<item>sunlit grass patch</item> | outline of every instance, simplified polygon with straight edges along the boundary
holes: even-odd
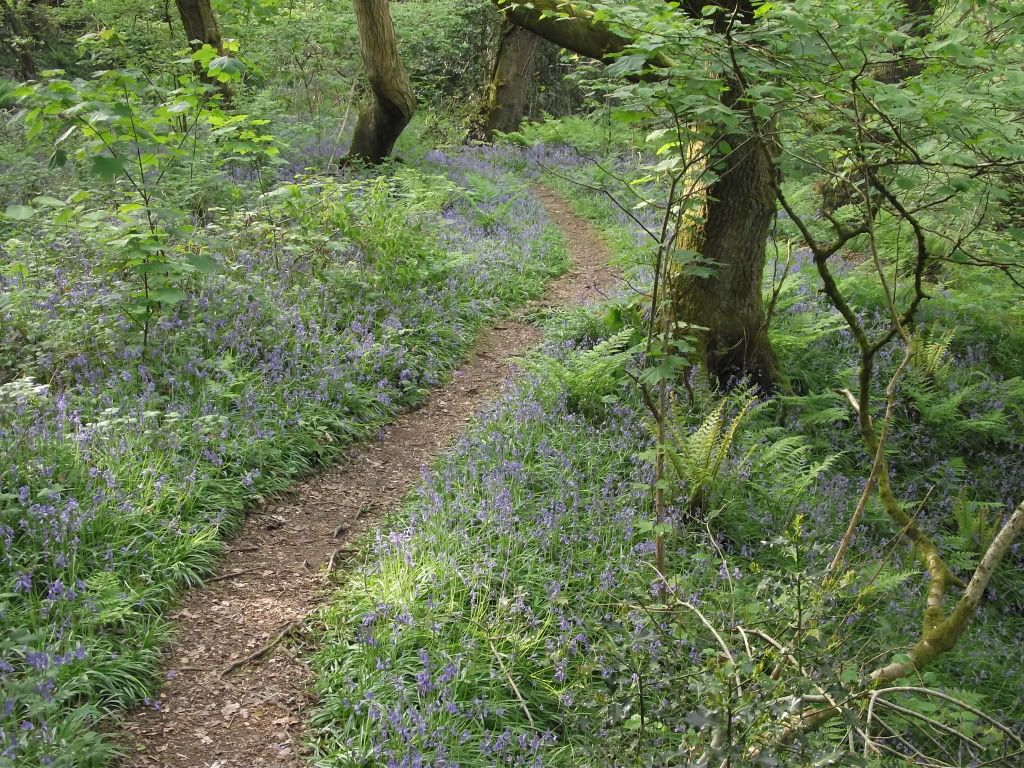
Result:
[[[0,764],[93,767],[107,762],[112,748],[92,732],[101,718],[153,695],[166,624],[161,616],[181,588],[198,584],[212,570],[224,536],[237,528],[246,506],[281,490],[358,439],[370,436],[400,409],[416,403],[454,369],[483,324],[540,291],[568,262],[563,240],[522,185],[446,179],[447,166],[428,163],[421,168],[400,167],[373,179],[309,178],[284,187],[258,221],[227,211],[195,236],[196,246],[216,255],[219,271],[188,283],[188,297],[158,319],[146,348],[140,347],[137,328],[119,313],[119,286],[98,266],[103,254],[57,230],[40,229],[38,243],[19,252],[26,269],[0,275],[0,381],[0,471],[0,670],[4,689]],[[478,225],[492,207],[507,219],[499,227]],[[475,178],[505,177],[500,170],[480,165]]]

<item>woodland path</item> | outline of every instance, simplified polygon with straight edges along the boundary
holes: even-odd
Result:
[[[170,614],[176,634],[165,661],[165,681],[157,709],[141,709],[127,717],[116,737],[128,754],[119,764],[124,768],[295,768],[304,764],[299,753],[304,716],[314,702],[300,623],[325,601],[333,586],[327,563],[355,552],[347,547],[362,533],[378,525],[386,513],[398,507],[421,477],[421,468],[454,444],[473,414],[495,396],[498,386],[512,374],[513,359],[541,340],[539,330],[521,320],[528,308],[480,334],[465,364],[419,408],[402,415],[375,440],[354,446],[341,461],[295,486],[288,494],[253,511],[228,546],[219,573],[203,586],[185,594],[178,608]],[[562,196],[543,186],[533,190],[567,239],[573,261],[568,272],[551,283],[543,298],[531,306],[564,306],[597,300],[617,283],[607,248],[590,226],[573,214]],[[299,642],[280,642],[261,656],[222,676],[223,669],[293,630]]]

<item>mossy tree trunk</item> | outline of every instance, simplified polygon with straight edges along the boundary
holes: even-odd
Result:
[[[390,155],[398,138],[415,113],[416,101],[411,82],[400,58],[388,0],[353,0],[360,41],[360,51],[372,95],[372,102],[359,113],[348,157],[372,164],[378,164]]]
[[[724,143],[733,148],[714,168],[717,178],[707,189],[703,219],[688,232],[682,245],[716,264],[714,274],[701,278],[682,274],[672,282],[675,318],[708,329],[698,338],[705,368],[722,388],[746,376],[765,388],[772,388],[778,379],[777,365],[767,334],[762,288],[768,233],[776,210],[774,152],[766,142],[753,134],[725,138]],[[508,0],[493,0],[510,21],[581,55],[611,62],[631,41],[595,20],[585,12],[558,0],[536,0],[528,5],[510,5]],[[735,90],[726,92],[725,101],[734,98]]]
[[[488,90],[487,112],[483,127],[483,138],[490,140],[497,131],[508,133],[518,129],[528,110],[531,96],[536,88],[538,37],[528,30],[506,21],[501,36]]]
[[[218,23],[211,4],[211,0],[175,0],[191,49],[197,51],[207,44],[220,55],[224,54],[224,45]],[[216,78],[210,77],[205,67],[200,62],[196,62],[195,71],[202,80],[218,89],[227,103],[231,101],[231,90],[227,83],[219,82]]]
[[[776,173],[771,146],[756,136],[729,136],[722,142],[733,148],[715,169],[716,179],[707,187],[703,221],[684,232],[679,246],[699,253],[713,264],[713,273],[705,278],[684,271],[674,278],[671,286],[675,316],[681,321],[708,329],[696,334],[699,353],[710,376],[722,388],[728,388],[746,376],[762,388],[773,388],[778,378],[776,359],[768,338],[762,288],[767,242],[772,222],[776,214],[775,193]]]

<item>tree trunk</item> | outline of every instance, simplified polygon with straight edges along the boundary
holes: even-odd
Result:
[[[175,0],[191,48],[196,51],[208,44],[220,55],[224,54],[223,40],[219,28],[210,0]],[[205,82],[216,87],[221,93],[226,103],[230,103],[232,95],[229,85],[209,75],[206,68],[198,60],[195,64],[195,70],[200,78]]]
[[[220,54],[223,53],[223,43],[219,27],[210,0],[175,0],[177,5],[190,46],[196,51],[207,43]]]
[[[680,246],[699,253],[712,264],[714,271],[708,278],[682,273],[673,279],[671,289],[677,319],[709,330],[697,333],[698,351],[710,376],[721,388],[728,388],[747,375],[760,387],[773,388],[778,376],[776,360],[768,339],[762,292],[767,239],[775,213],[775,170],[771,148],[761,140],[748,136],[726,137],[725,143],[734,148],[715,169],[718,178],[707,189],[703,224],[695,226],[685,233]]]
[[[768,234],[776,210],[774,188],[775,170],[771,148],[754,135],[727,137],[725,143],[734,148],[715,168],[718,178],[707,190],[703,221],[695,224],[681,245],[715,263],[715,273],[704,278],[681,274],[673,280],[672,291],[675,317],[679,320],[708,328],[698,339],[701,354],[709,375],[724,388],[746,375],[764,388],[773,388],[778,376],[777,364],[767,336],[766,321],[761,291]],[[555,0],[534,0],[528,5],[510,5],[510,0],[494,0],[509,20],[571,51],[609,62],[631,42],[577,7]],[[689,3],[694,7],[680,9],[699,15],[701,3]],[[747,2],[745,20],[753,13]],[[727,103],[732,97],[733,90],[724,97]]]
[[[398,138],[411,119],[416,109],[416,100],[408,75],[401,62],[389,7],[387,0],[353,0],[360,41],[360,50],[373,98],[372,103],[361,111],[358,117],[348,158],[361,160],[370,164],[378,164],[390,155]]]
[[[487,113],[483,129],[483,138],[490,140],[496,131],[509,132],[517,130],[526,114],[530,97],[535,88],[537,62],[536,57],[539,40],[536,35],[507,21],[501,37],[489,87]]]
[[[0,8],[3,12],[4,21],[12,38],[11,47],[17,57],[21,76],[23,80],[30,80],[35,78],[37,73],[30,46],[31,42],[29,33],[14,4],[15,0],[0,0]]]

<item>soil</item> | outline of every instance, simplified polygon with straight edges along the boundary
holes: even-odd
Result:
[[[364,532],[380,525],[385,515],[398,507],[421,478],[421,469],[454,444],[475,412],[496,396],[499,385],[513,373],[514,358],[540,341],[539,329],[521,320],[530,310],[590,302],[600,298],[617,283],[616,273],[608,264],[609,251],[590,226],[573,214],[565,200],[553,190],[539,186],[533,190],[567,238],[573,258],[569,272],[553,281],[542,299],[480,335],[464,365],[416,410],[404,414],[380,433],[377,441],[356,445],[339,463],[298,484],[287,495],[252,511],[226,550],[218,574],[185,595],[171,615],[175,639],[166,652],[163,687],[158,705],[128,714],[115,737],[126,753],[121,768],[297,768],[302,765],[302,731],[308,710],[314,704],[313,675],[306,662],[311,638],[303,630],[307,619],[324,603],[336,582],[329,566],[342,569],[355,552],[352,543]]]

